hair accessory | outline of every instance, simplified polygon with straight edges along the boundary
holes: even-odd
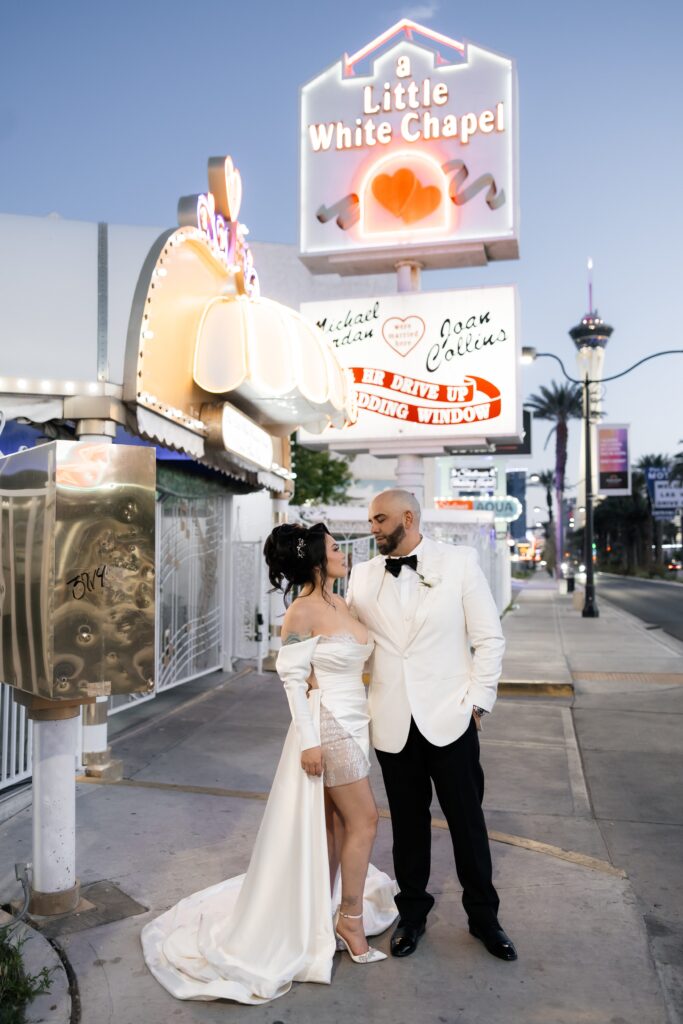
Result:
[[[302,537],[297,540],[297,555],[300,559],[305,557],[305,541]]]

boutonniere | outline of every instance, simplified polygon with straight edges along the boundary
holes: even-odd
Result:
[[[429,588],[433,588],[441,581],[441,577],[436,575],[427,573],[423,574],[418,571],[417,574],[420,585]]]

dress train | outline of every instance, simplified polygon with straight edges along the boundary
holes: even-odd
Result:
[[[146,963],[156,978],[175,998],[189,1000],[229,999],[246,1004],[262,1004],[285,994],[295,980],[329,984],[336,945],[332,921],[340,894],[331,899],[322,777],[308,777],[300,767],[300,747],[294,722],[289,729],[246,875],[228,879],[185,898],[143,928],[141,939]],[[398,916],[394,900],[397,884],[371,864],[365,885],[363,913],[366,934],[375,935],[385,931]],[[320,711],[320,690],[312,690],[308,699],[314,723],[319,729]]]

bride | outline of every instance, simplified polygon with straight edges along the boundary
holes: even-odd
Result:
[[[398,917],[393,898],[397,884],[369,863],[378,817],[369,781],[369,717],[361,672],[374,647],[364,627],[350,614],[344,601],[332,593],[332,581],[347,574],[343,553],[322,523],[309,528],[287,524],[276,527],[266,541],[264,552],[272,585],[287,597],[294,586],[300,591],[285,614],[276,668],[285,688],[293,720],[288,732],[247,872],[191,895],[145,926],[141,936],[145,961],[155,977],[175,998],[200,1000],[229,999],[248,1004],[264,1003],[287,993],[293,981],[329,983],[335,947],[345,949],[356,964],[370,964],[386,958],[367,943],[366,934],[381,934]]]

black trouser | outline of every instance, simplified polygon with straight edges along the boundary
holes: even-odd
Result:
[[[427,890],[431,860],[431,817],[432,781],[451,834],[458,877],[463,889],[462,901],[470,923],[480,927],[496,925],[499,899],[492,882],[492,866],[487,831],[481,804],[484,793],[484,777],[479,758],[479,742],[475,723],[473,718],[466,732],[454,742],[442,747],[435,746],[426,740],[412,719],[407,743],[399,753],[376,751],[383,775],[392,820],[394,869],[400,890],[396,903],[403,922],[421,925],[435,901]]]

